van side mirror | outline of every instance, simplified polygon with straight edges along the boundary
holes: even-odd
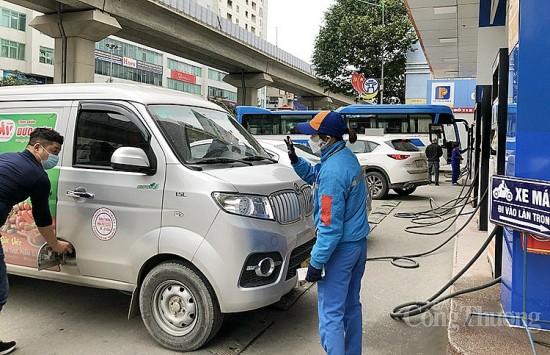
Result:
[[[149,160],[145,152],[141,148],[131,147],[120,147],[112,154],[111,159],[111,165],[114,170],[118,170],[144,173],[148,175],[152,175],[155,173],[155,169],[152,169],[150,165]]]

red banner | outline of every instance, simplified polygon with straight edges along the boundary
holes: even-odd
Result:
[[[191,74],[186,73],[175,70],[172,69],[170,75],[171,79],[172,79],[189,83],[196,84],[196,76]]]
[[[356,72],[355,71],[352,75],[352,85],[355,90],[360,94],[364,93],[365,91],[363,87],[363,84],[365,80],[365,78],[363,74],[360,74]]]

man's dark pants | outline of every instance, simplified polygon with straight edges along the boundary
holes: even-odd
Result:
[[[432,171],[434,171],[435,179],[435,184],[439,184],[439,168],[440,164],[439,160],[437,161],[428,161],[429,176],[430,184],[432,181]]]

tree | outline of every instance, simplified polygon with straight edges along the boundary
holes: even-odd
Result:
[[[382,26],[381,7],[365,3],[358,0],[338,0],[324,15],[324,22],[316,39],[314,49],[313,58],[316,74],[321,86],[331,92],[352,96],[356,95],[351,84],[351,76],[354,71],[364,74],[366,78],[372,77],[377,79],[381,78],[382,54],[384,54],[384,98],[396,97],[404,103],[405,89],[405,68],[407,52],[417,40],[415,33],[402,0],[384,0],[385,20],[386,25]],[[369,2],[381,4],[381,0],[369,0]]]
[[[0,86],[6,86],[27,85],[32,85],[37,83],[37,80],[35,78],[29,77],[22,73],[16,70],[14,71],[9,71],[11,72],[7,75],[1,78],[0,82]]]

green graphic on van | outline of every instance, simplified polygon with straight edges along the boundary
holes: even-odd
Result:
[[[37,255],[39,247],[45,242],[37,228],[32,212],[32,205],[30,199],[26,201],[19,203],[13,207],[4,225],[0,226],[0,231],[2,235],[1,242],[4,249],[6,263],[37,268]],[[0,152],[20,152],[25,149],[29,141],[30,134],[36,127],[55,128],[58,115],[54,113],[33,113],[21,114],[0,114]],[[54,226],[56,222],[57,189],[59,176],[59,167],[46,171],[51,183],[51,190],[49,198],[49,204]]]
[[[137,185],[137,189],[155,190],[157,190],[159,188],[159,184],[158,184],[154,182],[150,184]]]

